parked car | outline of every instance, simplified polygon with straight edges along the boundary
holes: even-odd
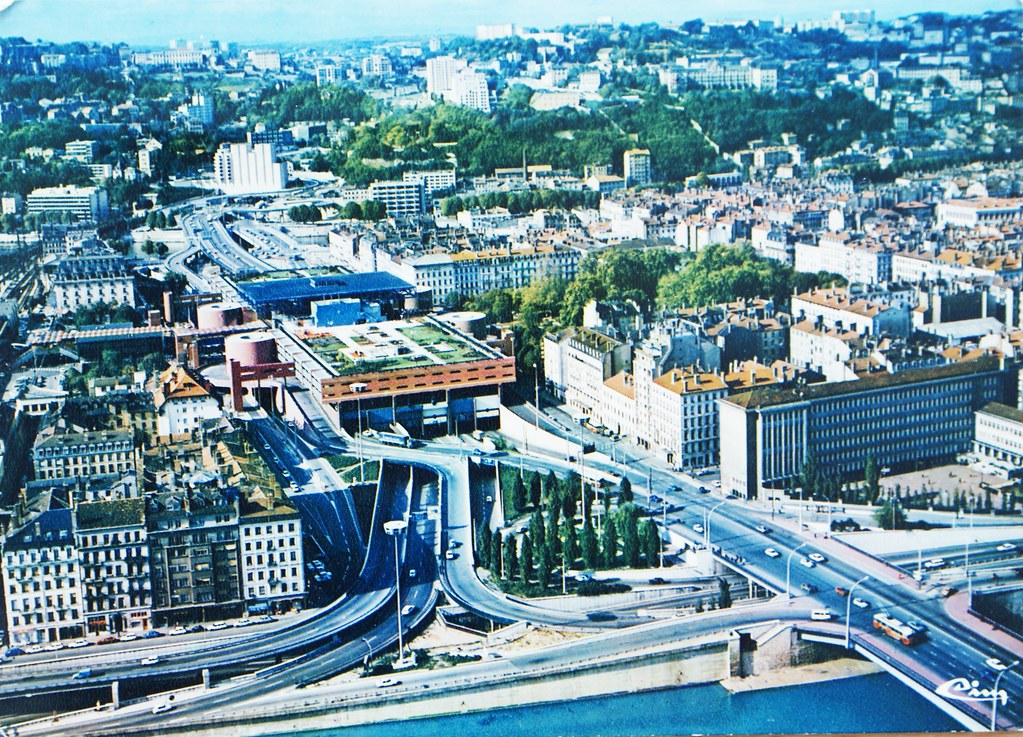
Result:
[[[201,624],[196,624],[187,628],[187,633],[197,633],[206,631],[206,627]]]
[[[144,633],[140,636],[144,639],[153,639],[158,638],[164,636],[164,633],[158,630],[149,630]]]
[[[208,630],[211,631],[218,631],[230,628],[232,626],[225,622],[217,622],[209,625]]]
[[[188,629],[183,626],[177,626],[169,631],[169,634],[174,636],[178,635],[182,635],[188,633]]]
[[[19,647],[12,647],[5,651],[4,656],[9,658],[19,656],[25,654],[25,650]]]
[[[108,635],[103,637],[102,637],[97,640],[97,645],[103,645],[112,644],[116,643],[120,641],[117,636]]]

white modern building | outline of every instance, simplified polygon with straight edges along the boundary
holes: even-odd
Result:
[[[449,56],[438,56],[427,59],[426,64],[426,74],[427,92],[432,95],[443,96],[451,89],[453,77],[459,72],[468,68],[465,60]]]
[[[80,220],[103,220],[109,212],[108,194],[105,190],[95,187],[66,186],[41,188],[32,191],[27,197],[27,214],[31,215],[47,212],[68,212]]]
[[[445,100],[459,106],[468,107],[486,113],[491,112],[490,93],[486,77],[482,74],[475,72],[464,70],[451,77],[449,90],[444,94]]]
[[[284,190],[288,183],[287,165],[277,161],[276,150],[272,143],[226,143],[221,145],[214,157],[214,172],[218,187],[226,194],[234,195],[278,191]]]

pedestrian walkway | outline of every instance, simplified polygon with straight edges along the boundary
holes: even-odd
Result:
[[[979,618],[970,611],[970,594],[964,591],[949,597],[946,601],[946,610],[949,615],[978,635],[1004,648],[1012,653],[1023,653],[1023,641],[1012,634]]]

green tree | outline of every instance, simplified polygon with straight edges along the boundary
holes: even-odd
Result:
[[[562,498],[562,509],[563,515],[566,520],[571,520],[576,516],[577,508],[575,490],[579,487],[574,485],[565,489]]]
[[[490,530],[485,520],[481,520],[477,529],[476,540],[476,562],[478,567],[485,568],[490,568],[491,538]]]
[[[617,554],[618,536],[615,522],[613,516],[609,516],[605,521],[601,537],[601,566],[606,569],[614,568],[617,562]]]
[[[598,564],[598,541],[591,519],[586,517],[580,536],[580,542],[581,554],[584,568],[589,569],[595,569]]]
[[[559,481],[553,470],[550,470],[547,475],[544,481],[544,487],[543,492],[545,502],[546,500],[549,504],[551,499],[556,499],[558,504],[560,501]]]
[[[661,551],[661,542],[656,523],[651,520],[645,520],[641,526],[640,533],[640,542],[646,562],[649,567],[653,567],[658,565]]]
[[[631,503],[634,498],[631,481],[624,473],[619,484],[619,504]]]
[[[562,524],[561,536],[562,540],[562,555],[565,561],[567,567],[571,567],[578,556],[578,550],[577,533],[574,521],[570,518],[566,518]]]
[[[501,566],[503,551],[503,541],[501,532],[498,530],[494,530],[491,537],[490,558],[490,571],[493,576],[498,577],[502,575],[502,570]]]
[[[530,535],[526,534],[522,536],[520,552],[520,566],[522,582],[528,584],[534,575],[534,551]]]
[[[874,518],[879,527],[886,530],[894,530],[905,529],[907,525],[907,518],[902,506],[898,499],[893,497],[888,499],[883,505],[874,511]]]
[[[374,200],[370,200],[362,203],[363,215],[364,219],[370,221],[378,221],[387,217],[387,212],[386,205],[382,202]]]
[[[537,580],[538,584],[545,588],[549,586],[550,582],[552,567],[552,559],[550,549],[548,545],[538,545],[537,564]]]
[[[517,543],[516,539],[513,535],[509,535],[504,541],[503,545],[504,551],[504,555],[502,569],[502,575],[505,580],[512,581],[518,576],[518,560]]]
[[[531,516],[530,525],[530,534],[535,543],[536,549],[544,548],[546,541],[546,532],[543,514],[538,508]]]
[[[522,512],[526,507],[526,490],[521,475],[516,475],[513,484],[511,492],[511,502],[513,511],[516,515]]]
[[[542,491],[542,482],[540,474],[537,472],[533,472],[530,477],[529,496],[530,505],[535,509],[540,509]]]
[[[872,503],[876,502],[880,494],[880,482],[881,474],[880,467],[873,454],[869,454],[866,459],[864,473],[865,484],[868,497],[868,500]]]
[[[624,563],[628,566],[634,568],[640,567],[640,550],[638,530],[638,521],[635,515],[630,514],[620,515],[621,526],[622,548]]]

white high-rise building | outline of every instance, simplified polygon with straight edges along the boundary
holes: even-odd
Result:
[[[451,88],[451,79],[459,72],[467,68],[466,61],[449,56],[439,56],[427,59],[426,66],[427,92],[432,95],[445,95]]]
[[[279,191],[286,188],[288,181],[287,166],[277,161],[275,146],[270,143],[224,143],[216,152],[214,160],[215,177],[219,188],[226,194],[240,194]]]
[[[446,100],[454,104],[475,109],[487,113],[491,111],[489,87],[485,76],[479,73],[463,70],[452,77],[450,90],[444,95]]]
[[[624,153],[624,172],[627,186],[633,186],[651,183],[652,175],[651,158],[649,150],[643,149],[632,149]]]

